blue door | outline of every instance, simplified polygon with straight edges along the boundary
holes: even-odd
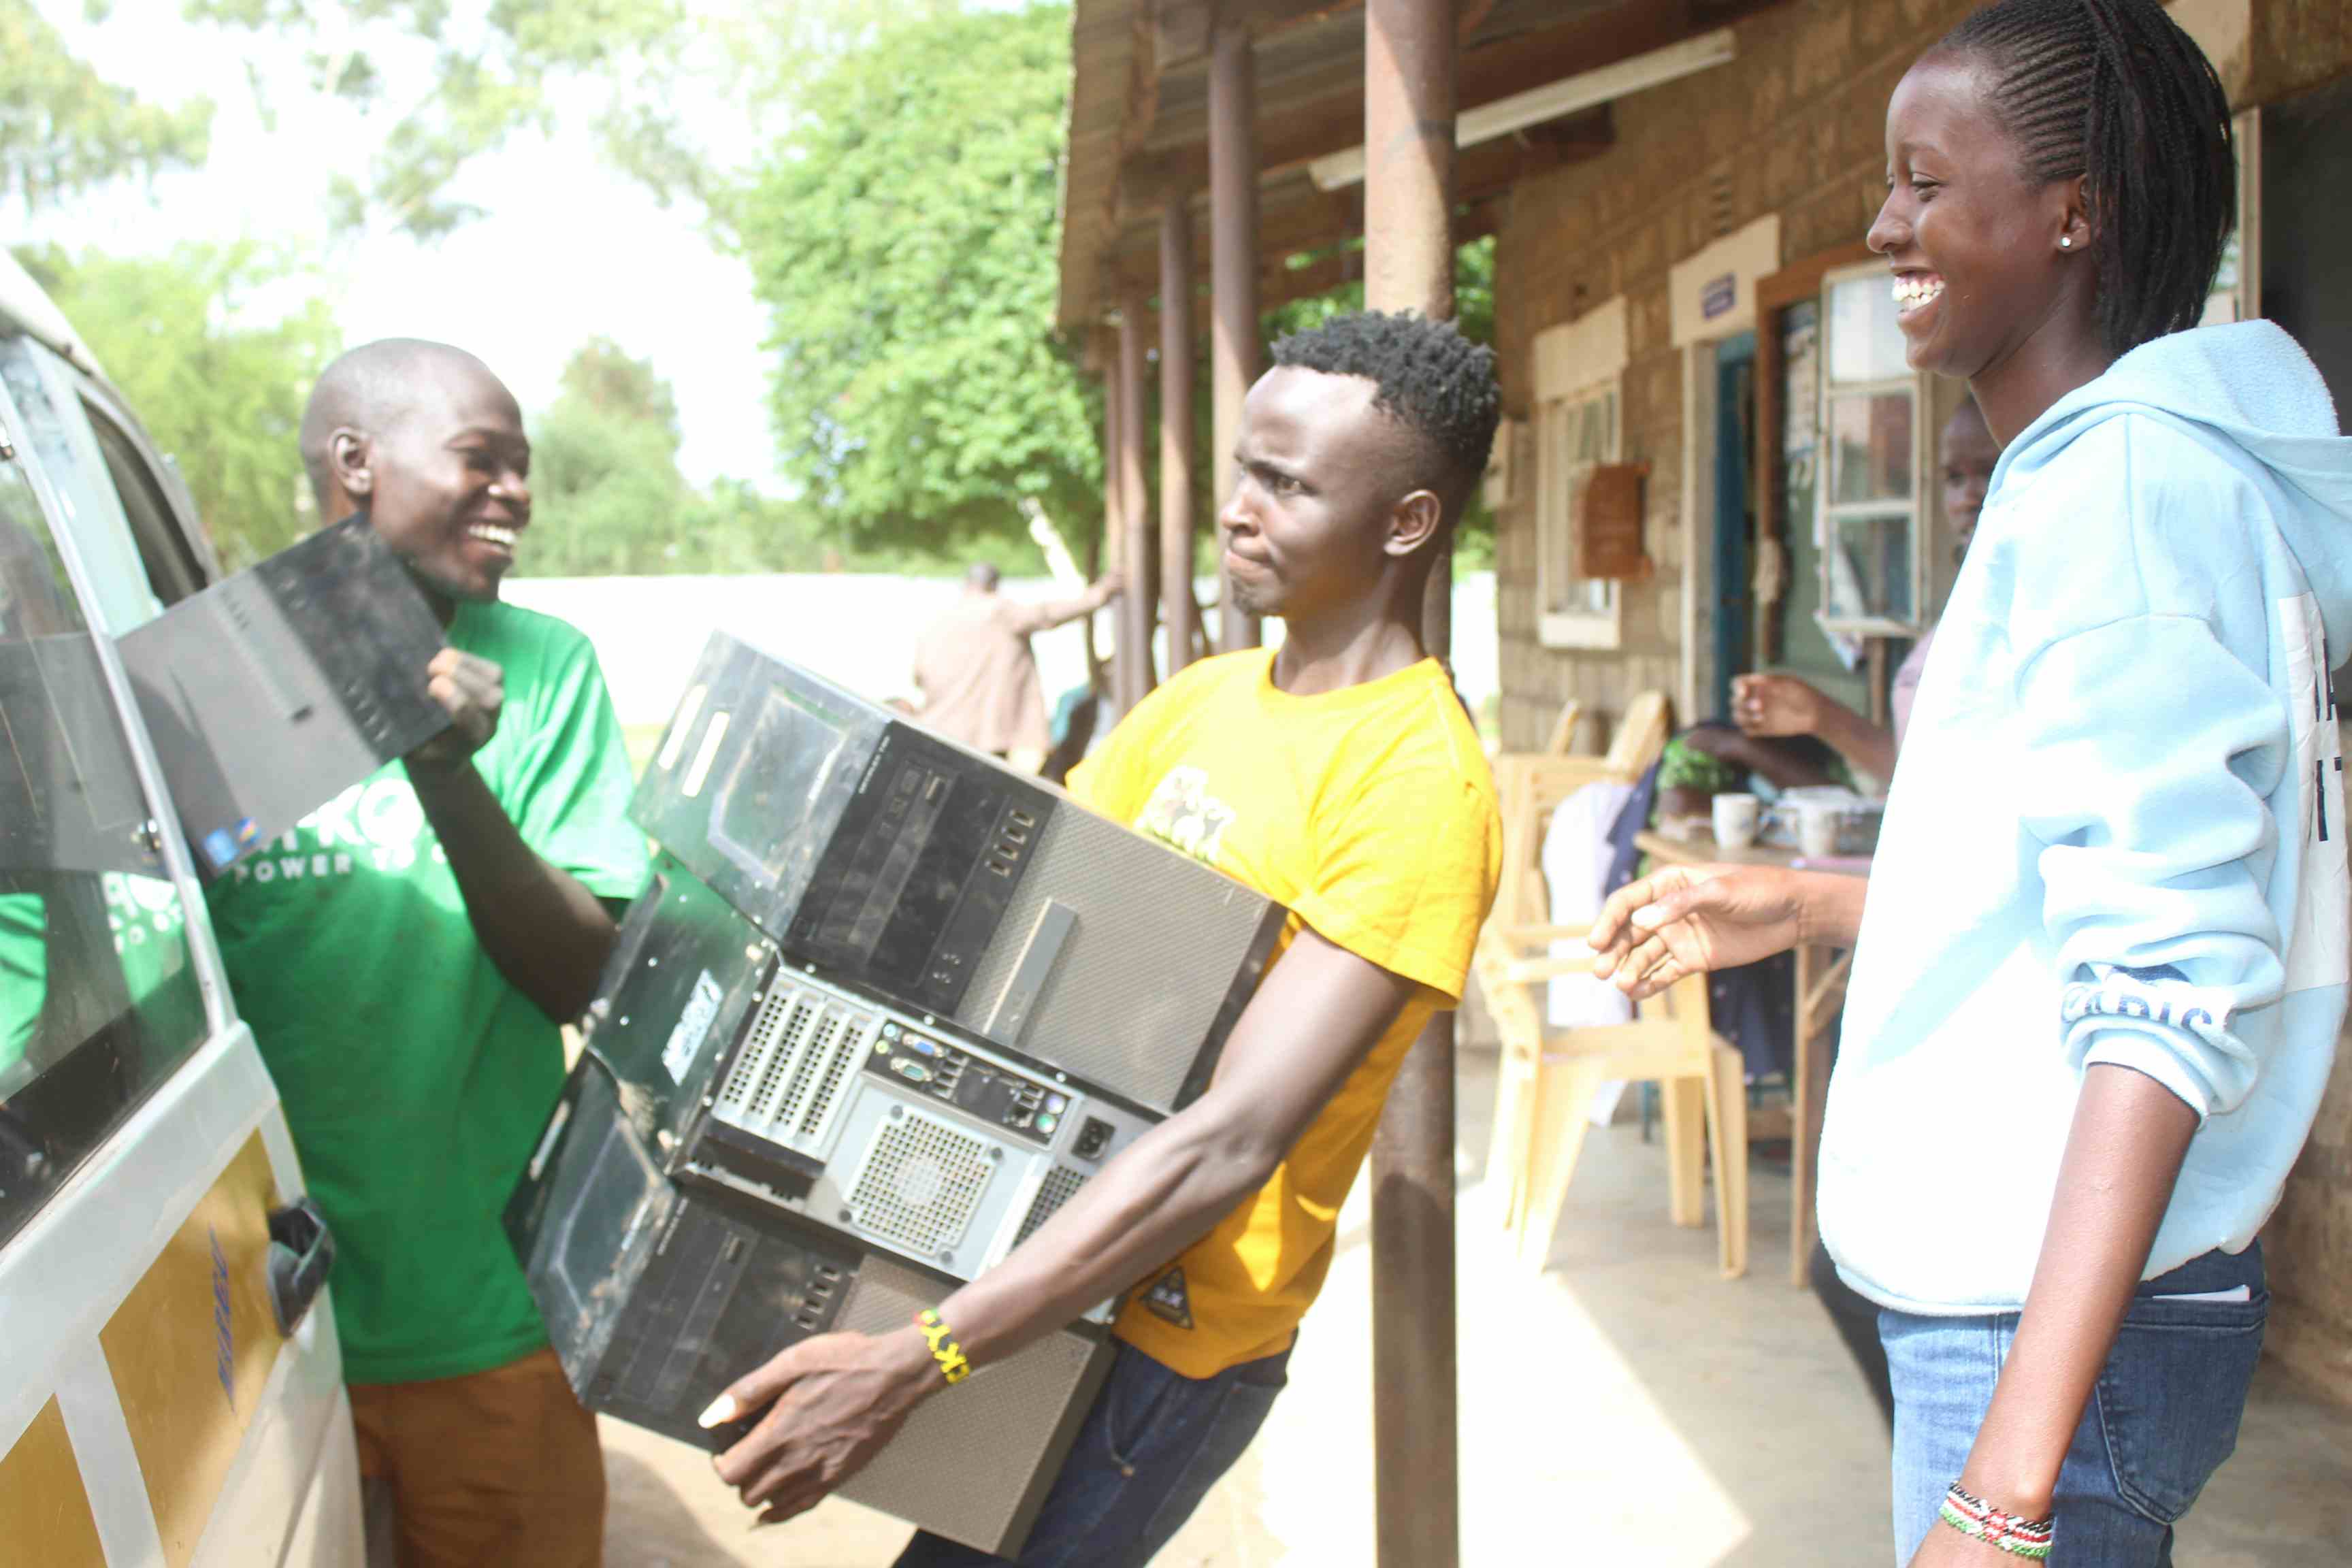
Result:
[[[1750,464],[1754,415],[1755,339],[1751,331],[1727,339],[1717,346],[1713,576],[1716,602],[1712,605],[1714,690],[1708,718],[1729,716],[1731,678],[1750,668],[1754,646],[1751,542],[1754,528]]]

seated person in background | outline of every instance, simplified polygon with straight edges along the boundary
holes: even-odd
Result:
[[[1118,596],[1123,584],[1118,573],[1108,574],[1076,597],[1032,605],[999,595],[1000,574],[993,565],[977,562],[968,569],[961,598],[922,635],[916,647],[914,676],[924,700],[917,717],[924,726],[950,740],[998,757],[1026,772],[1036,772],[1053,744],[1029,637],[1094,613]]]
[[[623,738],[590,643],[568,624],[499,602],[500,585],[531,522],[528,445],[516,400],[478,358],[441,343],[394,339],[356,348],[326,368],[310,396],[299,438],[322,518],[364,514],[424,592],[448,639],[425,673],[453,727],[328,805],[207,891],[231,986],[279,1092],[308,1183],[337,1237],[333,1299],[369,1510],[370,1555],[393,1545],[403,1568],[464,1568],[499,1563],[585,1568],[601,1561],[605,1481],[595,1424],[571,1392],[501,1224],[502,1210],[561,1089],[566,1067],[559,1026],[587,1006],[615,935],[614,911],[641,889],[648,871],[645,841],[623,816],[633,785]]]
[[[1780,674],[1746,674],[1734,679],[1733,719],[1751,737],[1818,736],[1838,750],[1854,768],[1885,784],[1892,778],[1897,752],[1934,635],[1932,628],[1916,643],[1893,679],[1891,696],[1894,723],[1890,731],[1798,678]],[[1972,395],[1962,401],[1940,435],[1945,508],[1955,534],[1955,561],[1965,558],[2000,451]]]
[[[1248,613],[1285,617],[1285,643],[1195,662],[1129,712],[1070,782],[1087,807],[1162,837],[1295,910],[1276,957],[1234,1028],[1207,1092],[1115,1157],[1006,1260],[946,1298],[929,1328],[807,1339],[740,1379],[702,1417],[714,1426],[770,1408],[716,1466],[747,1504],[782,1519],[811,1507],[868,1461],[923,1400],[960,1397],[946,1378],[1004,1357],[1124,1290],[1117,1358],[1028,1538],[1022,1568],[1140,1568],[1165,1544],[1249,1443],[1283,1384],[1296,1331],[1330,1267],[1339,1217],[1404,1055],[1433,1011],[1455,1005],[1500,873],[1500,826],[1488,764],[1444,668],[1419,642],[1423,587],[1482,472],[1500,411],[1491,352],[1423,317],[1358,312],[1280,342],[1244,405],[1234,455],[1240,474],[1219,520],[1235,602]],[[899,1568],[946,1568],[1000,1560],[919,1532]]]

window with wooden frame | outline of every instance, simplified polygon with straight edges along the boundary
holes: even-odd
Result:
[[[1576,543],[1587,487],[1596,467],[1617,460],[1621,440],[1621,396],[1614,379],[1543,404],[1537,417],[1539,641],[1549,647],[1618,647],[1622,621],[1620,585],[1615,582],[1578,577]]]
[[[1927,377],[1908,368],[1889,272],[1882,262],[1832,271],[1824,278],[1821,298],[1819,468],[1814,488],[1814,537],[1819,552],[1821,623],[1828,631],[1855,637],[1912,637],[1925,626],[1927,591],[1929,510],[1925,499],[1935,457],[1928,420]]]

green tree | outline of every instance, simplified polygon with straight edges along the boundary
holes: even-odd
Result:
[[[159,257],[121,258],[91,250],[73,257],[53,248],[18,252],[19,258],[73,323],[157,445],[176,464],[226,565],[240,568],[290,543],[316,523],[299,452],[299,425],[310,387],[340,344],[330,310],[316,298],[290,314],[270,314],[265,301],[297,275],[249,248],[184,245]]]
[[[965,539],[1028,551],[1022,502],[1035,501],[1063,531],[1083,537],[1097,526],[1101,468],[1092,402],[1069,351],[1055,331],[1059,177],[1068,68],[1069,10],[1060,4],[1018,11],[940,15],[887,26],[807,86],[796,121],[759,173],[719,195],[719,215],[735,234],[773,322],[772,400],[783,469],[853,542],[946,549]]]
[[[39,208],[125,174],[152,175],[164,169],[201,163],[206,153],[212,105],[200,97],[171,109],[140,102],[127,90],[103,81],[87,63],[74,57],[54,27],[40,15],[33,0],[0,0],[0,197],[13,194],[29,208]]]
[[[679,442],[674,395],[648,362],[631,358],[608,339],[595,338],[577,351],[561,375],[561,392],[533,431],[533,526],[519,555],[518,569],[542,575],[637,574],[667,570],[667,550],[676,541],[693,494],[677,465]]]

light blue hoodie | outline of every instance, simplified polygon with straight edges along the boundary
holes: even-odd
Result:
[[[2326,1086],[2345,1008],[2352,899],[2331,668],[2352,645],[2352,441],[2341,437],[2325,383],[2286,333],[2261,321],[2176,333],[2140,347],[2053,406],[2004,451],[1929,658],[1893,784],[1851,984],[1822,1148],[1819,1219],[1824,1238],[1849,1282],[1879,1303],[1928,1314],[2014,1310],[2021,1305],[2040,1249],[2084,1068],[2107,1062],[2146,1072],[2194,1108],[2201,1120],[2143,1279],[2215,1248],[2242,1249],[2273,1209]]]

